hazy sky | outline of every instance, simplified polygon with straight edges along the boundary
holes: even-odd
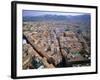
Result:
[[[88,13],[71,13],[67,12],[69,13],[65,12],[67,13],[63,12],[52,12],[40,11],[28,10],[23,10],[23,11],[22,15],[25,16],[34,16],[47,15],[59,15],[68,16],[68,15],[72,16],[83,15]]]

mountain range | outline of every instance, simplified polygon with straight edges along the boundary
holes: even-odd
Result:
[[[33,21],[62,21],[75,22],[79,22],[90,23],[91,16],[89,15],[82,15],[74,16],[68,15],[70,16],[58,15],[44,15],[40,16],[24,16],[23,19],[24,22]]]

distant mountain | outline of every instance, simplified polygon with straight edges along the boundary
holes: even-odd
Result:
[[[41,21],[50,20],[67,20],[69,19],[65,16],[61,16],[53,15],[45,15],[43,16],[27,16],[23,17],[23,21],[40,21],[43,20]]]
[[[69,14],[69,16],[55,15],[44,15],[42,16],[25,16],[23,17],[23,21],[51,21],[49,20],[56,21],[54,20],[58,21],[65,20],[63,21],[75,22],[79,22],[80,23],[81,22],[86,23],[90,23],[90,15],[85,15],[71,16]]]
[[[77,22],[79,22],[90,23],[91,17],[90,15],[80,15],[78,16],[71,16],[69,17],[70,21]]]

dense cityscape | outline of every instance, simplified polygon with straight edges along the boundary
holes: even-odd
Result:
[[[49,19],[48,21],[47,16],[46,17],[47,20],[41,19],[43,20],[36,20],[36,21],[28,19],[28,22],[25,18],[25,20],[23,20],[23,45],[22,43],[23,48],[22,61],[22,68],[26,70],[27,69],[35,69],[50,68],[54,68],[71,67],[75,67],[90,66],[91,64],[91,56],[90,47],[91,49],[90,40],[90,25],[88,21],[85,22],[87,22],[86,24],[83,20],[81,21],[77,21],[79,19],[74,20],[76,21],[69,20],[64,20],[64,17],[63,20],[51,20],[52,17],[49,17],[50,21]],[[57,19],[57,16],[56,17]],[[59,16],[58,17],[59,19]]]

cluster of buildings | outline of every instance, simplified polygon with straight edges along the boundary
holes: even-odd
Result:
[[[39,25],[37,26],[42,26],[40,27],[33,27],[34,25],[30,27],[27,27],[27,26],[28,25],[23,25],[26,26],[26,28],[24,26],[23,37],[23,60],[22,58],[23,62],[22,61],[23,65],[23,69],[30,69],[47,68],[64,67],[70,67],[75,65],[71,63],[76,63],[82,61],[89,60],[86,58],[82,55],[81,56],[81,51],[83,48],[83,47],[80,41],[76,35],[78,35],[74,32],[69,30],[70,31],[65,31],[63,28],[60,32],[59,26],[58,28],[54,26],[54,24],[51,26],[47,24],[43,25],[43,22],[42,25],[43,26]],[[31,28],[31,31],[30,29]]]

